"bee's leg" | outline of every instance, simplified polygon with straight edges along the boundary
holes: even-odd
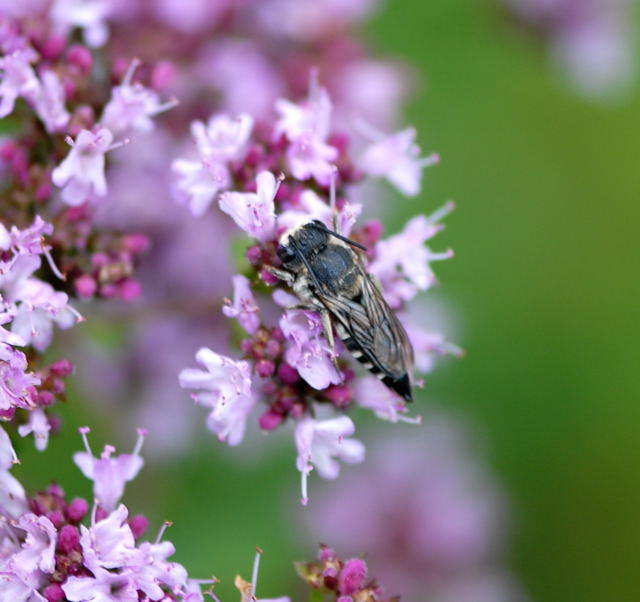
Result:
[[[289,272],[285,270],[280,269],[270,265],[266,265],[265,269],[278,278],[286,283],[287,285],[292,286],[295,280],[295,276]]]
[[[337,372],[340,376],[342,374],[337,361],[337,355],[335,347],[335,341],[333,331],[333,326],[331,320],[331,313],[325,309],[320,311],[324,333],[330,348],[331,356],[332,361]]]

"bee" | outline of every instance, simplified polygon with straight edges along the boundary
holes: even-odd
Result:
[[[365,269],[361,255],[366,247],[331,230],[319,220],[312,220],[283,235],[276,253],[282,263],[282,269],[271,267],[272,273],[287,283],[302,303],[295,308],[316,311],[321,315],[325,334],[330,346],[334,347],[333,327],[352,355],[387,386],[408,401],[412,401],[410,374],[413,363],[413,350],[406,331],[384,298],[379,288]]]

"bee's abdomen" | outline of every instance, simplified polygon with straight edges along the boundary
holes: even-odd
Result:
[[[372,359],[352,337],[346,333],[340,328],[339,333],[343,342],[347,348],[358,361],[368,370],[375,375],[389,388],[397,393],[409,402],[413,401],[410,381],[408,373],[396,378],[380,369]]]

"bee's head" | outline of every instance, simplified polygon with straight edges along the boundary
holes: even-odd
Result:
[[[299,255],[302,255],[307,258],[325,246],[328,240],[329,235],[326,226],[317,220],[313,220],[302,225],[286,233],[281,237],[279,246],[277,251],[277,255],[285,266],[289,267],[293,267],[301,261]]]
[[[284,266],[288,267],[292,267],[296,264],[300,262],[298,254],[293,247],[294,246],[290,243],[286,244],[280,244],[277,250],[277,254]]]

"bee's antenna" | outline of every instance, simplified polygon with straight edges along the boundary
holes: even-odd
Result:
[[[325,224],[318,220],[314,220],[318,227],[322,229],[332,236],[337,238],[348,244],[364,251],[369,250],[365,246],[338,233],[329,229]]]
[[[293,247],[299,258],[300,258],[307,269],[309,274],[318,290],[320,291],[324,290],[314,273],[306,258],[299,248],[294,238],[289,236],[289,243]]]

